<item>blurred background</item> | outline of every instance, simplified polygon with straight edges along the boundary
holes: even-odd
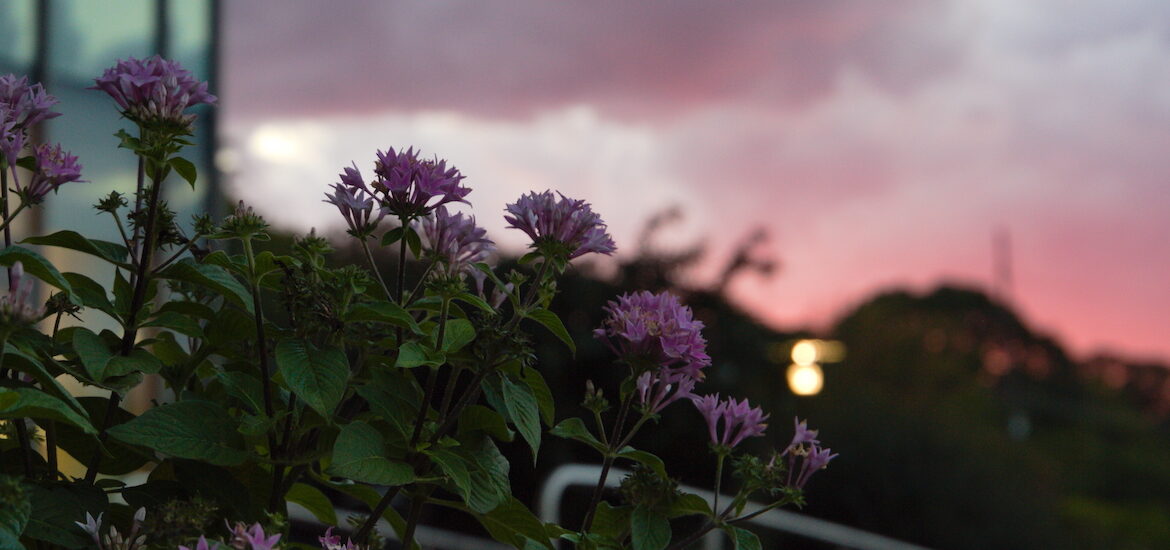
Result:
[[[502,207],[525,192],[550,188],[593,203],[619,244],[616,258],[578,267],[563,283],[558,307],[582,348],[574,359],[541,342],[542,369],[558,392],[562,415],[575,414],[585,379],[616,385],[606,351],[590,339],[605,301],[628,289],[675,289],[704,320],[714,362],[706,389],[748,397],[773,412],[771,434],[758,448],[786,445],[791,415],[805,416],[840,457],[810,484],[806,514],[934,548],[1170,548],[1170,332],[1170,155],[1170,4],[1162,2],[852,1],[618,3],[614,2],[284,2],[9,0],[0,5],[0,73],[30,74],[62,101],[44,136],[77,153],[91,183],[51,198],[30,230],[77,229],[99,238],[115,238],[89,207],[112,188],[133,189],[133,161],[111,135],[124,124],[105,95],[83,89],[118,58],[164,53],[210,82],[221,103],[198,122],[199,187],[170,186],[168,200],[182,212],[213,211],[242,198],[288,235],[316,230],[338,236],[339,261],[358,256],[344,247],[343,222],[322,192],[351,161],[370,176],[375,150],[412,145],[455,164],[468,178],[474,212],[509,259],[526,246],[521,232],[504,230]],[[704,448],[698,413],[678,404],[643,445],[675,456]],[[588,459],[581,449],[549,441],[539,471],[523,458],[512,462],[519,494],[531,503],[552,465]],[[699,452],[670,471],[686,483],[709,487],[712,468]],[[769,541],[790,549],[830,546],[775,532]],[[71,270],[86,271],[79,259],[59,253],[50,258]]]

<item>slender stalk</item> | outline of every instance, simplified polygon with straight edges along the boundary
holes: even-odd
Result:
[[[138,259],[138,255],[133,242],[125,231],[124,225],[119,214],[115,211],[110,212],[114,219],[116,226],[123,241],[127,248],[132,264],[137,263]]]
[[[3,228],[5,243],[5,247],[11,246],[12,239],[9,223],[14,217],[16,212],[9,213],[8,176],[7,170],[0,169],[0,213],[3,217]],[[8,164],[14,172],[16,171],[15,159],[7,160]],[[19,212],[19,207],[16,211]]]
[[[11,229],[10,227],[11,221],[15,219],[16,215],[26,208],[27,204],[22,202],[11,214],[5,215],[4,220],[0,225],[0,229],[3,229],[5,240],[5,247],[11,246]],[[7,199],[4,199],[3,209],[7,211]]]
[[[409,220],[405,218],[400,219],[403,230],[402,237],[400,241],[399,258],[399,262],[397,267],[396,298],[389,299],[397,299],[400,305],[404,305],[404,296],[403,296],[405,281],[405,271],[407,244],[406,236],[409,225]],[[391,295],[387,292],[388,297]]]
[[[405,303],[400,305],[407,307],[415,302],[424,289],[426,278],[437,262],[433,261],[428,264]]]
[[[591,527],[604,490],[609,472],[616,458],[616,451],[621,448],[610,444],[603,462],[602,470],[590,501],[581,531],[586,534]],[[615,422],[609,442],[617,442],[622,440],[622,429],[633,401],[634,394],[632,392],[624,398],[618,417]]]
[[[709,517],[704,524],[698,529],[686,537],[671,544],[666,550],[680,550],[699,540],[703,536],[715,528],[715,524]]]
[[[158,264],[153,271],[153,273],[157,273],[180,257],[182,255],[191,249],[195,244],[195,240],[200,237],[197,235],[191,239],[182,247],[176,252],[165,260]]]
[[[439,411],[439,419],[445,418],[450,406],[459,377],[463,369],[460,367],[453,367],[448,378],[444,393],[443,399]]]
[[[57,432],[54,420],[48,420],[45,425],[46,454],[50,476],[50,479],[54,481],[58,479],[59,475],[59,468],[57,452],[58,443],[57,442]]]
[[[413,448],[420,438],[423,425],[427,415],[437,382],[439,366],[429,370],[425,391],[416,420],[409,446]],[[436,349],[442,350],[444,340],[447,321],[449,313],[450,298],[444,297],[441,307],[436,343]]]
[[[537,290],[542,284],[548,269],[549,262],[546,258],[541,264],[536,278],[530,286],[521,302],[520,307],[515,311],[513,316],[509,323],[508,328],[514,328],[523,316],[524,311],[530,306],[535,297]]]
[[[360,241],[367,260],[376,279],[386,296],[388,300],[394,300],[375,261],[366,239],[363,237]]]
[[[401,486],[397,486],[388,489],[387,491],[372,510],[370,515],[354,534],[353,539],[358,545],[366,545],[370,533],[393,499],[401,490]]]
[[[713,511],[718,510],[718,504],[720,495],[723,470],[724,463],[726,458],[726,452],[719,451],[717,457],[717,465],[714,484],[714,491],[712,507]]]
[[[135,201],[135,207],[134,212],[141,212],[144,191],[145,175],[145,160],[143,156],[138,155]],[[133,236],[131,240],[132,246],[132,250],[139,242],[140,236],[140,227],[134,227]]]
[[[274,409],[271,385],[271,372],[268,360],[267,342],[260,291],[256,274],[255,256],[251,241],[251,235],[241,238],[248,267],[249,286],[252,295],[257,343],[257,349],[261,378],[262,393],[266,416],[270,419],[274,417]],[[285,466],[273,462],[273,478],[269,506],[269,512],[279,512],[284,502],[280,489],[283,485]],[[282,453],[278,446],[276,434],[270,430],[266,433],[270,459]]]
[[[416,530],[421,513],[423,505],[429,495],[429,490],[424,493],[416,495],[412,498],[411,506],[406,523],[405,531],[402,542],[402,546],[405,550],[409,550],[413,544],[414,534]]]
[[[152,185],[150,191],[150,198],[147,204],[147,217],[139,260],[134,273],[132,273],[133,292],[121,343],[120,355],[127,356],[133,351],[137,339],[138,327],[138,314],[144,303],[150,276],[150,272],[157,235],[156,227],[159,202],[163,181],[163,170],[160,165],[152,178]],[[104,443],[108,437],[107,428],[119,405],[121,397],[115,392],[111,392],[107,404],[106,413],[101,422],[98,435],[99,443]],[[99,445],[91,456],[85,479],[88,483],[94,483],[103,456]],[[144,159],[139,155],[139,181],[141,185],[144,170]],[[137,205],[141,207],[141,192]]]

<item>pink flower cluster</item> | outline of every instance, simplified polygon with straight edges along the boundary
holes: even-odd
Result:
[[[474,216],[465,216],[461,213],[449,214],[445,206],[440,206],[429,215],[420,219],[417,223],[425,240],[424,248],[429,256],[443,264],[447,276],[453,278],[464,272],[475,269],[471,265],[487,258],[495,248],[494,242],[486,237],[486,230],[476,226]]]
[[[102,90],[111,96],[126,117],[140,124],[173,124],[186,129],[194,120],[196,115],[184,113],[188,108],[202,104],[214,104],[218,98],[208,92],[208,84],[197,79],[177,62],[156,55],[145,59],[130,58],[118,61],[115,66],[106,70],[90,89]]]
[[[40,122],[61,115],[51,109],[59,100],[46,92],[40,83],[29,85],[27,77],[17,77],[12,74],[0,76],[0,152],[10,165],[15,163],[24,147],[29,130]]]
[[[567,260],[592,252],[611,255],[617,248],[606,230],[607,226],[585,201],[570,199],[559,193],[560,199],[556,198],[550,190],[542,193],[529,193],[520,197],[515,204],[507,204],[505,219],[511,227],[524,231],[533,241],[532,247],[545,254],[564,253]]]
[[[381,194],[382,203],[390,213],[404,220],[412,220],[427,214],[439,206],[451,202],[467,202],[464,197],[472,190],[460,184],[465,177],[456,168],[447,166],[446,160],[420,160],[416,151],[412,147],[403,152],[390,148],[385,152],[378,151],[375,166],[376,179],[371,185],[374,191]]]
[[[713,444],[727,448],[733,448],[748,437],[763,435],[767,426],[765,422],[769,417],[758,407],[751,407],[747,400],[738,401],[732,397],[722,401],[717,393],[709,395],[692,397],[693,403],[704,417],[707,423],[711,440]]]
[[[795,431],[793,439],[780,456],[788,456],[788,485],[798,489],[803,488],[813,474],[820,469],[824,469],[831,460],[838,456],[829,449],[820,447],[820,442],[817,438],[818,430],[809,430],[806,422],[794,417]],[[797,463],[799,459],[799,468]]]
[[[694,319],[690,308],[681,304],[678,297],[668,292],[656,294],[646,291],[640,291],[620,296],[617,301],[610,301],[605,308],[607,315],[600,328],[594,330],[595,337],[606,343],[616,355],[629,362],[647,361],[675,373],[681,373],[692,379],[700,380],[704,377],[702,369],[711,364],[711,359],[706,352],[706,342],[701,333],[704,326],[702,322]]]

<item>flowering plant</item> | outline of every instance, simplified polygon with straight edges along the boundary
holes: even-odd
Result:
[[[0,264],[9,267],[9,292],[0,302],[0,416],[9,435],[0,444],[15,461],[0,461],[0,547],[237,549],[270,550],[288,541],[288,504],[299,503],[330,528],[317,541],[325,550],[374,547],[377,521],[385,519],[406,548],[412,548],[423,509],[440,506],[476,518],[492,537],[519,548],[551,548],[558,538],[582,548],[680,549],[712,529],[722,529],[743,548],[760,544],[742,525],[755,514],[786,504],[800,504],[809,477],[834,457],[801,421],[789,446],[765,460],[737,448],[765,431],[768,416],[745,400],[694,394],[711,365],[701,323],[674,294],[635,292],[612,301],[595,336],[608,346],[627,378],[618,388],[587,387],[583,403],[588,419],[559,416],[527,331],[547,330],[574,350],[575,342],[550,308],[560,274],[582,256],[616,251],[605,224],[587,202],[548,192],[526,194],[505,208],[507,222],[532,238],[531,252],[521,260],[530,270],[502,275],[489,263],[495,246],[472,216],[452,209],[469,203],[464,174],[443,159],[422,160],[414,148],[377,151],[372,182],[366,184],[356,164],[342,173],[325,200],[338,207],[369,266],[329,266],[330,243],[310,231],[284,256],[256,249],[269,235],[264,218],[243,204],[219,223],[201,215],[185,230],[160,196],[173,173],[196,185],[195,165],[179,156],[196,119],[187,108],[216,101],[203,84],[174,62],[156,58],[121,61],[95,81],[139,131],[116,134],[138,161],[139,186],[132,201],[114,191],[95,207],[114,221],[122,242],[101,241],[70,231],[24,238],[22,244],[59,247],[92,256],[114,268],[110,288],[80,273],[63,273],[39,254],[12,241],[9,223],[21,209],[45,201],[47,192],[82,176],[76,158],[57,147],[38,145],[24,158],[29,126],[51,116],[52,98],[23,78],[0,77],[4,189],[22,166],[33,174],[13,188],[20,204],[10,212],[7,192],[2,197],[5,238]],[[499,446],[527,444],[535,463],[545,433],[584,444],[598,453],[603,468],[583,519],[564,526],[540,521],[512,492],[508,461]],[[717,467],[714,501],[679,492],[663,458],[634,447],[639,432],[676,404],[672,413],[706,419]],[[137,416],[121,406],[126,395],[148,376],[157,374],[166,390],[154,405]],[[345,493],[370,507],[343,536],[328,494]],[[725,460],[732,459],[738,489],[724,509],[718,501]],[[619,461],[635,467],[612,500],[606,500],[607,478]],[[57,382],[64,377],[107,392],[104,397],[74,397]],[[29,276],[57,289],[44,308],[32,300]],[[374,256],[397,249],[398,273],[384,279]],[[675,538],[670,520],[685,515],[699,518]],[[421,275],[408,278],[404,265],[410,256],[424,266]],[[130,485],[118,475],[147,469],[147,480]],[[745,515],[748,498],[764,495],[764,508]],[[58,463],[61,451],[78,460],[79,470]],[[63,327],[64,316],[86,315],[84,323]],[[399,223],[376,237],[387,214]],[[116,329],[100,329],[99,316]]]

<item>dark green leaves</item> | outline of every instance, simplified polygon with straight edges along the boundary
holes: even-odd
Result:
[[[528,385],[517,384],[505,377],[502,381],[502,392],[508,414],[522,436],[532,449],[534,464],[540,446],[541,438],[541,430],[539,406],[536,399]]]
[[[211,402],[198,400],[187,400],[157,407],[126,423],[109,429],[109,434],[120,441],[153,449],[161,453],[172,456],[206,461],[211,464],[229,466],[242,464],[247,457],[242,438],[237,431],[236,423],[221,406]]]
[[[574,440],[585,443],[604,455],[608,452],[607,447],[592,435],[581,419],[573,417],[561,422],[550,430],[550,434],[559,437]]]
[[[328,473],[362,482],[381,485],[401,485],[414,480],[412,469],[404,463],[392,461],[385,457],[385,445],[383,437],[375,428],[364,422],[357,421],[343,427],[334,445],[333,452],[333,460]]]
[[[31,515],[31,505],[29,501],[29,496],[19,483],[18,479],[0,475],[0,491],[6,506],[0,507],[0,547],[6,550],[23,548],[19,540]]]
[[[173,157],[168,160],[170,167],[194,188],[197,177],[197,171],[195,165],[190,161],[181,157]]]
[[[655,513],[644,507],[638,506],[634,510],[631,516],[631,538],[633,550],[662,550],[669,542],[672,535],[668,519]]]
[[[558,316],[549,310],[542,308],[537,308],[527,313],[527,317],[536,321],[545,327],[562,341],[570,350],[574,355],[576,350],[575,344],[564,325]]]
[[[411,314],[400,306],[390,302],[379,302],[377,303],[355,305],[349,311],[345,321],[354,322],[368,322],[385,323],[407,329],[417,334],[423,333]]]
[[[761,543],[757,536],[752,532],[742,528],[734,526],[725,526],[724,530],[734,542],[736,550],[761,550]]]
[[[53,265],[40,255],[30,250],[14,245],[0,250],[0,266],[10,267],[17,261],[21,262],[25,272],[68,293],[72,293],[71,285]]]
[[[128,254],[127,248],[123,245],[111,242],[87,238],[75,231],[63,230],[49,235],[25,238],[22,242],[28,244],[54,246],[74,250],[98,257],[114,264],[126,266],[126,261]]]
[[[528,547],[528,541],[532,541],[543,547],[552,549],[548,535],[541,521],[518,500],[511,496],[492,511],[475,516],[494,539],[522,549]]]
[[[331,419],[334,411],[344,395],[349,372],[348,364],[345,356],[340,350],[333,348],[318,349],[310,343],[300,340],[283,340],[277,344],[275,351],[276,362],[286,383],[293,392],[326,419]]]
[[[50,419],[66,422],[75,426],[90,434],[95,434],[96,430],[89,421],[70,405],[59,399],[34,388],[24,387],[13,389],[0,389],[0,405],[7,404],[0,409],[0,418],[19,418],[24,417]],[[14,401],[11,397],[14,393],[17,397]]]
[[[250,292],[242,284],[223,268],[218,266],[198,263],[188,258],[176,262],[168,266],[157,273],[157,277],[191,283],[206,287],[214,290],[251,313],[253,305]]]

